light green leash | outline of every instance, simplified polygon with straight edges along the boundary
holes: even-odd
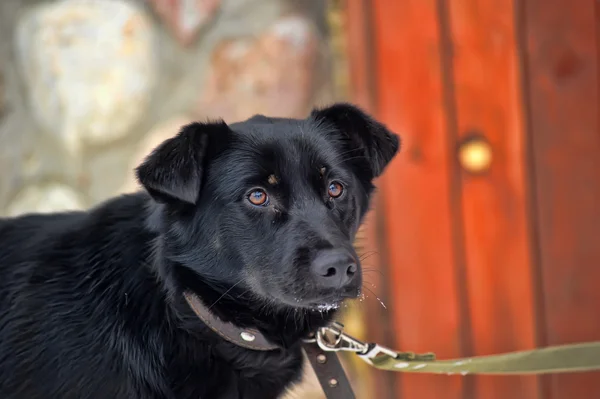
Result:
[[[410,352],[397,352],[379,345],[360,341],[344,333],[342,324],[338,323],[333,324],[318,331],[315,338],[320,348],[325,351],[347,351],[355,353],[362,359],[378,369],[402,372],[442,374],[452,375],[483,374],[542,374],[593,371],[600,371],[600,342],[593,342],[554,346],[537,349],[486,356],[480,356],[447,360],[436,360],[434,353],[418,354]]]

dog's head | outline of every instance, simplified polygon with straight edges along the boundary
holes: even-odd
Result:
[[[368,206],[373,187],[372,180],[379,176],[399,149],[399,138],[353,105],[338,104],[314,111],[307,119],[301,120],[255,116],[245,121],[229,125],[223,123],[194,123],[183,127],[179,134],[161,144],[136,170],[140,182],[160,207],[160,226],[164,256],[214,285],[225,288],[234,286],[274,305],[319,309],[338,306],[342,299],[359,296],[362,282],[360,261],[353,247],[353,240]]]

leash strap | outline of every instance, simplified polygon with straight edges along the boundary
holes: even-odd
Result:
[[[552,346],[543,348],[486,356],[480,356],[447,360],[436,360],[434,353],[417,354],[410,352],[397,352],[376,344],[362,342],[344,333],[341,323],[332,323],[331,325],[320,329],[316,334],[317,345],[324,351],[348,351],[356,354],[365,361],[378,369],[401,372],[443,374],[501,374],[505,375],[514,374],[543,374],[594,371],[600,370],[600,341],[594,342]]]
[[[336,353],[324,351],[315,343],[305,342],[303,348],[314,370],[327,399],[355,399],[354,393],[340,361]]]
[[[600,341],[557,346],[486,356],[481,356],[448,360],[436,360],[434,353],[418,354],[411,352],[397,352],[376,344],[363,342],[343,333],[343,324],[336,322],[322,328],[303,341],[303,348],[328,399],[355,399],[353,391],[336,352],[345,351],[353,352],[373,367],[384,370],[402,372],[440,374],[501,374],[542,374],[593,371],[600,371]],[[195,294],[187,292],[183,295],[195,314],[210,328],[226,340],[247,349],[263,351],[279,348],[267,340],[258,330],[244,329],[219,319],[209,311]]]
[[[449,374],[459,374],[463,375],[472,374],[541,374],[595,371],[600,370],[600,342],[585,343],[555,346],[488,356],[481,356],[448,360],[428,360],[411,353],[396,353],[396,357],[385,354],[369,358],[369,353],[359,356],[378,369],[393,371],[420,373]]]

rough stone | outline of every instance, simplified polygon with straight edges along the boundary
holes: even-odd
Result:
[[[203,95],[200,100],[197,109],[199,115],[213,117],[221,117],[229,122],[244,119],[257,113],[283,117],[303,117],[308,110],[315,90],[316,64],[318,60],[319,50],[317,33],[310,21],[300,16],[288,16],[277,21],[261,35],[254,39],[244,37],[224,40],[216,45],[212,55]]]
[[[86,162],[84,166],[83,183],[81,186],[86,186],[86,193],[92,204],[97,204],[119,194],[124,183],[132,179],[133,171],[129,166],[129,162],[131,155],[134,151],[131,145],[118,145],[105,148],[95,152],[86,157]]]
[[[84,208],[84,200],[73,188],[59,183],[53,183],[43,186],[29,186],[23,189],[13,200],[7,209],[7,216],[14,216],[30,212],[48,213],[66,210],[75,210]]]
[[[132,3],[113,0],[94,1],[76,0],[67,0],[54,3],[38,5],[24,14],[17,27],[16,42],[17,53],[24,78],[29,90],[28,97],[35,115],[42,126],[65,141],[67,145],[77,147],[80,143],[103,144],[125,136],[146,109],[157,72],[153,44],[153,31],[149,20],[143,11]]]
[[[125,193],[130,192],[134,192],[140,189],[139,185],[136,180],[133,171],[144,159],[155,148],[165,140],[173,136],[178,133],[181,127],[193,121],[192,117],[185,115],[177,115],[154,127],[144,138],[138,145],[132,157],[130,158],[127,177],[124,184],[119,191]]]
[[[181,44],[188,45],[193,42],[201,28],[212,19],[219,7],[221,0],[149,0],[158,15],[164,21],[175,37]]]

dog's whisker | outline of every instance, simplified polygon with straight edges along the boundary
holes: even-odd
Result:
[[[236,296],[236,299],[243,299],[245,294],[249,293],[249,292],[251,293],[251,297],[255,296],[253,294],[252,296],[251,289],[249,288],[247,289],[239,294],[239,295]]]
[[[372,250],[367,252],[360,257],[359,258],[361,262],[369,258],[370,257],[378,254],[378,251]]]
[[[223,293],[213,304],[208,307],[208,310],[212,309],[220,300],[224,297],[234,288],[244,280],[242,279],[241,279],[237,282]]]
[[[387,309],[387,307],[381,299],[376,295],[374,291],[369,288],[365,286],[362,287],[364,288],[370,292],[378,301],[384,309]]]
[[[363,269],[363,274],[372,273],[377,273],[381,275],[381,276],[385,278],[385,274],[380,270],[372,268],[373,269]]]

